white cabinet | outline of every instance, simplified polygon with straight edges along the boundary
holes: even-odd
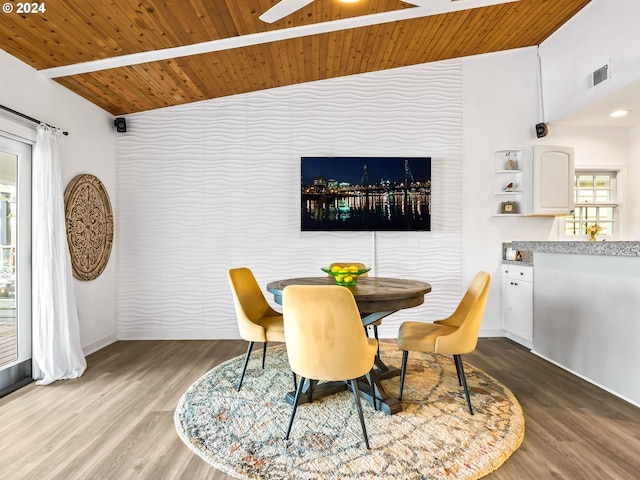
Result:
[[[568,215],[574,208],[574,172],[573,149],[569,147],[546,146],[546,145],[533,147],[533,196],[532,215]]]
[[[526,346],[531,348],[533,343],[533,267],[507,264],[502,264],[502,327],[507,333],[508,337]]]
[[[517,149],[498,150],[493,153],[492,194],[491,207],[493,216],[550,216],[570,214],[574,207],[574,169],[573,148],[567,147],[541,145]]]

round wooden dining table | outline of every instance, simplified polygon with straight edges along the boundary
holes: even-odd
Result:
[[[354,286],[343,286],[351,291],[363,318],[363,325],[367,326],[376,321],[399,310],[418,306],[424,303],[424,296],[431,291],[431,285],[425,282],[406,279],[383,277],[361,277]],[[321,277],[306,277],[272,281],[267,286],[267,290],[274,295],[274,299],[278,304],[282,304],[282,292],[287,285],[336,285],[333,277],[323,276]]]
[[[383,277],[361,277],[355,285],[342,287],[349,289],[352,293],[360,311],[362,322],[365,328],[375,322],[400,310],[417,306],[424,304],[424,296],[431,291],[431,285],[425,282],[406,279]],[[371,376],[371,383],[364,377],[359,380],[359,387],[362,397],[388,414],[393,414],[403,410],[400,401],[387,393],[379,381],[400,375],[400,370],[396,367],[386,365],[377,354]],[[282,292],[288,285],[336,285],[333,277],[323,276],[321,277],[303,277],[272,281],[267,286],[267,290],[274,295],[274,299],[278,304],[282,304]],[[345,390],[348,386],[348,382],[329,382],[318,385],[315,383],[304,389],[299,403],[311,401],[311,395],[316,398]],[[288,402],[292,404],[295,396],[295,392],[289,392],[286,397]]]

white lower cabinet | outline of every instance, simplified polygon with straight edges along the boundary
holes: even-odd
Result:
[[[533,267],[505,264],[502,267],[502,328],[506,331],[509,338],[531,348],[533,343]]]

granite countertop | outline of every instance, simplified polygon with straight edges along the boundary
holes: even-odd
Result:
[[[597,241],[593,242],[589,241],[514,241],[510,244],[512,249],[517,250],[546,253],[570,254],[593,255],[622,256],[636,257],[640,256],[640,241]]]

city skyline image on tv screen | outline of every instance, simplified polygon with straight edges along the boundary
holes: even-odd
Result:
[[[431,231],[431,157],[301,157],[301,231]]]

